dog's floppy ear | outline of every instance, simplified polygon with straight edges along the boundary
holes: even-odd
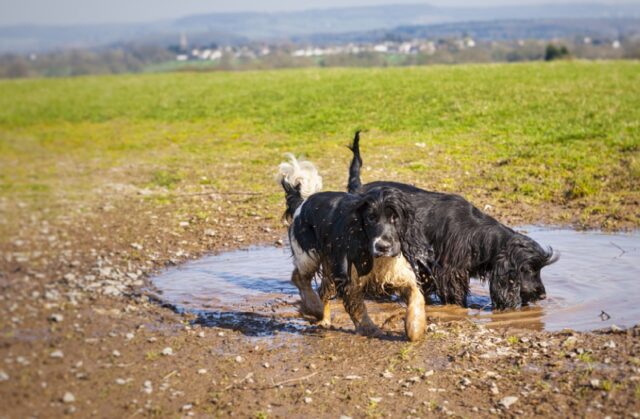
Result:
[[[408,199],[405,193],[398,189],[394,188],[385,188],[385,204],[393,209],[399,217],[397,227],[402,235],[411,235],[419,232],[414,228],[415,212],[415,208]]]
[[[282,218],[288,225],[293,218],[293,215],[295,211],[303,201],[303,199],[300,192],[301,186],[299,183],[294,186],[288,183],[284,177],[281,181],[281,184],[285,192],[286,205],[286,209],[283,214]]]
[[[363,276],[369,273],[373,266],[373,258],[367,237],[364,228],[364,212],[370,204],[370,199],[363,195],[354,206],[350,215],[347,228],[349,235],[345,238],[347,243],[346,248],[347,259],[349,267],[354,266],[359,276]]]
[[[491,299],[495,309],[501,309],[520,305],[520,293],[521,283],[518,274],[519,267],[514,261],[514,252],[518,252],[516,244],[516,248],[509,246],[498,255],[494,264],[494,268],[491,272],[489,278],[489,284]]]
[[[540,270],[545,267],[556,262],[560,256],[556,253],[554,255],[553,248],[544,249],[534,240],[527,236],[518,234],[510,240],[507,246],[507,251],[511,262],[515,270],[520,271],[525,264],[530,268],[536,270]]]

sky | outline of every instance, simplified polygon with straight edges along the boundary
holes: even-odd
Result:
[[[223,12],[252,11],[283,11],[319,8],[360,6],[401,3],[420,3],[419,1],[409,0],[398,2],[391,0],[310,0],[304,1],[294,0],[121,0],[0,0],[0,26],[22,24],[49,24],[53,25],[74,24],[119,23],[146,22],[175,18],[193,14]],[[507,5],[553,3],[553,0],[429,0],[424,2],[436,6],[462,6],[473,7]],[[562,0],[563,3],[597,2],[603,4],[615,4],[617,1],[605,0]]]

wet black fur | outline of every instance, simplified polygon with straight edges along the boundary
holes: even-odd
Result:
[[[361,185],[360,172],[362,164],[359,148],[359,134],[357,132],[352,145],[353,157],[349,172],[348,188],[350,193],[362,192],[381,187],[391,187],[405,192],[415,209],[414,227],[409,230],[420,231],[411,240],[422,240],[423,246],[415,242],[405,247],[409,250],[433,247],[436,262],[431,276],[427,270],[421,271],[419,276],[423,281],[425,295],[435,292],[443,303],[450,303],[465,306],[471,277],[476,277],[489,282],[492,304],[495,309],[514,308],[546,297],[546,292],[540,277],[541,269],[557,260],[551,248],[545,249],[529,237],[514,231],[478,209],[461,196],[428,191],[403,183],[379,181]],[[416,258],[405,254],[409,258]]]
[[[287,206],[284,217],[292,222],[290,232],[306,254],[314,252],[319,256],[325,278],[330,278],[334,283],[339,295],[350,278],[350,267],[355,267],[359,276],[367,275],[373,267],[374,251],[373,241],[375,237],[383,236],[390,242],[391,248],[386,256],[395,256],[401,252],[419,256],[426,251],[412,250],[411,245],[401,237],[411,237],[412,233],[407,231],[407,227],[414,224],[414,213],[405,193],[396,188],[370,188],[364,193],[353,194],[341,192],[320,192],[312,195],[304,202],[297,189],[283,181],[282,185],[285,191]],[[303,203],[300,214],[294,218],[294,214]]]

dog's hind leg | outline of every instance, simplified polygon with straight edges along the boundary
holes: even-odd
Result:
[[[302,302],[302,309],[303,313],[311,315],[320,321],[323,317],[323,305],[317,293],[314,291],[312,286],[313,274],[308,274],[302,275],[297,268],[293,271],[291,280],[298,289],[299,290]]]

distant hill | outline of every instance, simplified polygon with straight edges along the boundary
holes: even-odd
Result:
[[[186,34],[190,40],[199,39],[211,43],[230,45],[241,43],[248,40],[275,41],[306,38],[314,34],[349,34],[403,27],[408,31],[419,30],[414,28],[471,21],[514,20],[632,18],[640,18],[640,3],[630,3],[608,5],[593,3],[555,4],[478,8],[435,7],[427,4],[413,4],[324,9],[293,12],[263,13],[218,13],[189,16],[167,21],[136,24],[55,26],[41,26],[27,25],[0,27],[0,52],[30,52],[73,47],[90,48],[125,42],[140,42],[163,46],[177,43],[181,34]]]
[[[256,39],[269,39],[321,33],[343,33],[390,28],[401,26],[438,24],[449,22],[519,19],[573,19],[596,18],[640,18],[640,4],[621,4],[614,6],[592,3],[579,4],[553,4],[473,8],[436,7],[426,4],[412,4],[313,10],[287,13],[251,13],[195,15],[179,19],[174,22],[175,26],[188,30],[210,30],[215,29]]]
[[[603,18],[599,19],[580,18],[576,19],[548,19],[475,21],[425,25],[400,26],[395,28],[389,29],[338,34],[315,34],[307,36],[299,36],[292,38],[296,43],[311,44],[369,43],[387,40],[436,39],[457,38],[468,36],[477,40],[492,41],[502,41],[528,39],[548,40],[558,38],[569,39],[579,37],[603,38],[612,40],[636,36],[640,36],[640,18]]]

